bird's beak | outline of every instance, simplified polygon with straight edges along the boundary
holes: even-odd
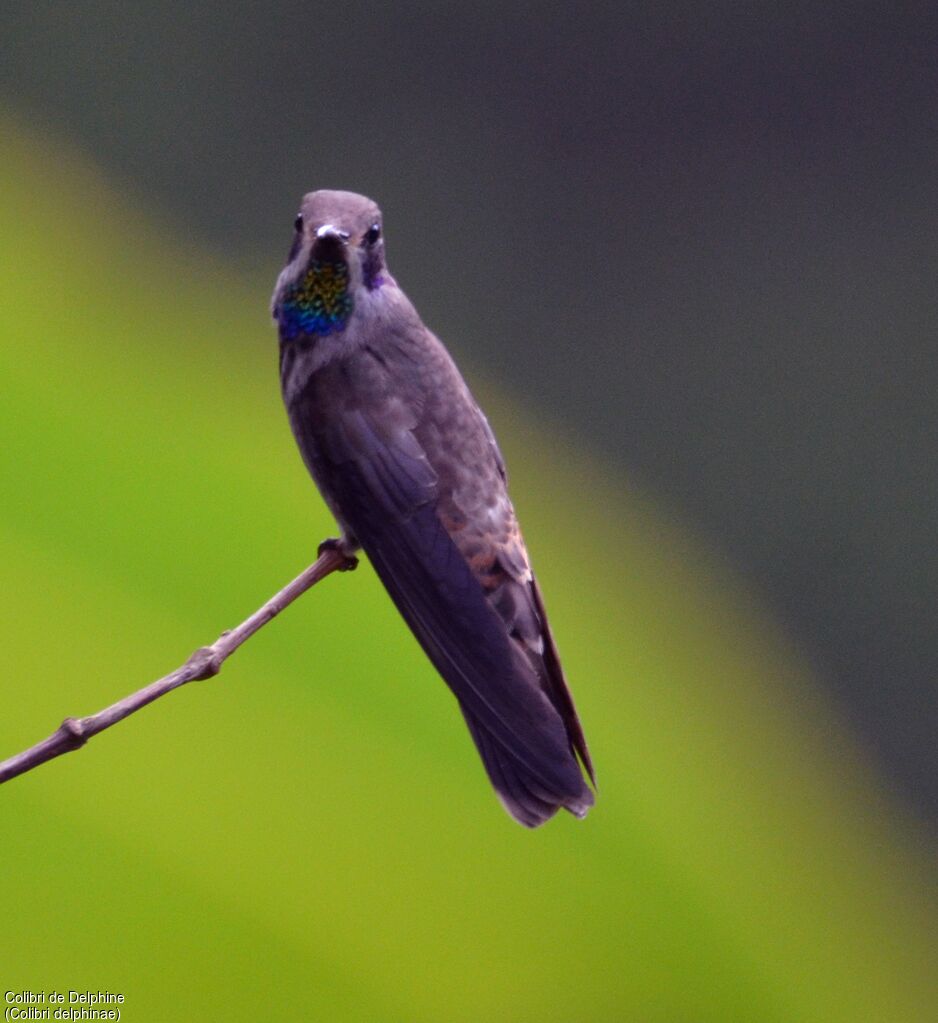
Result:
[[[340,230],[333,225],[327,223],[318,228],[315,235],[317,241],[331,237],[333,237],[345,243],[349,237],[349,233]]]
[[[342,259],[346,258],[346,245],[350,233],[341,230],[332,224],[327,223],[318,228],[315,233],[315,238],[313,246],[313,253],[316,258],[332,260]]]

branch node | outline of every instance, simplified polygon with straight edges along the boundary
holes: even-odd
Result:
[[[221,670],[222,659],[212,646],[198,648],[186,661],[186,666],[193,670],[191,680],[203,680],[216,676]]]
[[[82,720],[71,717],[66,717],[60,726],[59,730],[65,739],[65,743],[69,751],[71,751],[81,748],[87,741]]]

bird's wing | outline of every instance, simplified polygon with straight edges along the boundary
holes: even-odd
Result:
[[[301,446],[316,446],[320,454],[319,475],[421,645],[457,697],[499,793],[513,814],[527,824],[538,824],[562,806],[581,816],[593,801],[572,753],[565,723],[527,657],[509,637],[503,621],[438,513],[439,477],[415,433],[415,412],[386,390],[378,405],[353,401],[348,388],[334,388],[324,402],[301,402],[290,415]],[[485,747],[495,747],[504,778],[497,781]]]
[[[503,457],[487,419],[473,403],[472,411],[478,422],[481,441],[475,452],[472,468],[460,482],[458,471],[453,474],[438,496],[438,510],[452,537],[503,622],[511,640],[521,648],[533,666],[544,690],[565,723],[570,743],[580,757],[594,785],[595,776],[584,734],[561,665],[557,648],[550,629],[542,596],[531,566],[515,512],[507,492],[507,474]],[[430,452],[441,440],[431,429],[419,430]],[[487,477],[486,486],[477,487],[477,479]],[[435,460],[445,463],[445,454]],[[462,431],[471,432],[464,422]]]
[[[595,776],[584,734],[561,665],[538,584],[530,566],[526,548],[512,505],[503,484],[495,489],[499,497],[485,513],[468,516],[457,507],[462,493],[459,489],[442,494],[439,505],[444,522],[456,521],[465,523],[461,529],[450,534],[493,607],[500,617],[511,642],[518,647],[531,664],[545,693],[564,722],[570,743],[580,757],[594,785]]]

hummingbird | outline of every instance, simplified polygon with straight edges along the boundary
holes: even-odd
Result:
[[[279,334],[281,388],[289,421],[303,459],[342,533],[320,546],[338,550],[354,568],[357,550],[363,549],[402,617],[456,698],[496,794],[513,819],[533,829],[562,809],[582,818],[595,800],[582,769],[596,785],[591,760],[508,491],[505,463],[488,422],[443,344],[427,327],[386,267],[382,212],[371,199],[346,191],[320,190],[305,195],[294,222],[291,248],[274,290],[271,309]]]

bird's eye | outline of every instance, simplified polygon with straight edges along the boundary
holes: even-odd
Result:
[[[302,231],[304,220],[302,214],[298,214],[294,222],[294,227],[297,232]]]
[[[375,244],[378,240],[382,231],[378,224],[373,224],[364,235],[364,242],[370,246]]]

